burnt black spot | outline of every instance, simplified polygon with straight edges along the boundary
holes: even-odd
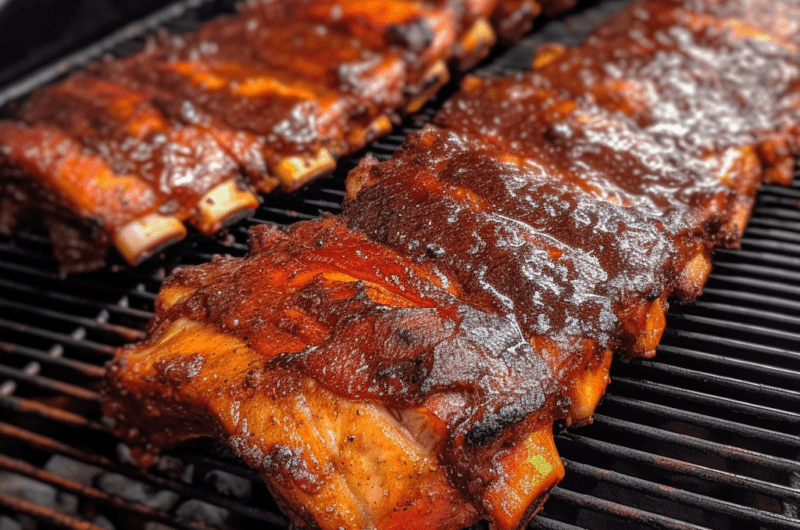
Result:
[[[498,434],[506,428],[523,420],[529,413],[533,412],[530,401],[524,398],[520,403],[516,403],[503,406],[499,410],[492,412],[488,412],[479,420],[474,425],[469,431],[466,436],[466,441],[467,445],[479,447],[487,444]]]

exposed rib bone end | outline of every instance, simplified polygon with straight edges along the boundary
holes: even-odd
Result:
[[[738,197],[731,209],[731,213],[723,231],[728,234],[723,246],[724,248],[735,249],[740,248],[741,238],[749,222],[751,216],[754,201],[752,197]]]
[[[224,227],[253,214],[259,205],[258,199],[253,193],[241,189],[235,180],[231,179],[217,186],[209,192],[198,202],[196,215],[193,223],[204,235],[211,235]]]
[[[363,188],[372,184],[373,182],[370,169],[380,163],[371,156],[367,156],[360,161],[358,166],[349,173],[345,181],[346,191],[345,201],[353,200],[356,196]]]
[[[327,149],[321,149],[313,156],[302,155],[287,157],[280,161],[274,169],[275,176],[280,180],[284,191],[290,192],[298,189],[313,179],[329,173],[335,169],[336,165],[336,160]]]
[[[675,294],[677,298],[683,302],[688,302],[693,300],[700,296],[710,273],[712,268],[711,259],[705,252],[701,250],[690,260],[681,273]]]
[[[648,308],[645,318],[645,324],[637,339],[635,351],[638,356],[647,357],[653,357],[656,352],[656,348],[660,341],[666,327],[666,322],[665,309],[667,305],[666,301],[659,298],[652,302]]]
[[[488,487],[483,496],[484,515],[492,522],[492,527],[498,530],[516,530],[525,527],[539,510],[551,491],[564,475],[564,468],[556,449],[553,437],[552,426],[548,424],[528,435],[523,441],[503,455],[499,456],[497,461],[498,479]]]
[[[257,190],[261,192],[266,194],[270,193],[279,187],[281,184],[280,180],[272,176],[265,173],[262,173],[257,180],[253,183]]]
[[[135,266],[151,255],[172,244],[186,237],[186,228],[178,219],[153,213],[132,221],[115,232],[112,239],[115,246],[123,257],[130,265]]]
[[[794,176],[795,164],[795,158],[786,138],[780,135],[776,135],[775,137],[761,142],[758,147],[758,153],[765,167],[764,171],[763,182],[782,185],[790,185]]]
[[[480,18],[474,22],[472,26],[462,38],[459,43],[459,51],[457,59],[457,67],[459,71],[465,71],[471,69],[487,56],[497,41],[497,37],[489,22],[484,18]]]
[[[423,75],[421,84],[422,88],[420,93],[415,96],[405,108],[405,113],[410,114],[414,113],[420,110],[424,104],[436,94],[450,79],[450,73],[448,68],[444,61],[440,60],[431,66],[431,68]]]
[[[606,351],[600,360],[596,360],[589,364],[583,373],[578,376],[575,386],[575,393],[572,399],[572,404],[569,411],[571,422],[578,425],[589,423],[596,407],[602,397],[609,382],[609,371],[613,356],[612,351]]]
[[[795,170],[795,162],[793,158],[781,161],[781,162],[766,168],[764,175],[764,182],[767,183],[787,186],[791,185]]]
[[[389,116],[383,115],[377,118],[365,126],[361,127],[353,127],[347,138],[348,149],[352,152],[359,150],[374,140],[390,133],[393,129],[393,125]]]
[[[726,150],[721,154],[712,154],[709,158],[715,167],[714,169],[720,182],[744,196],[750,197],[754,196],[763,179],[763,165],[755,147],[748,145],[747,146],[733,147]]]

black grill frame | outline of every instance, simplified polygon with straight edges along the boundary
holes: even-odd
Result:
[[[621,528],[694,529],[800,528],[800,182],[799,177],[791,187],[765,186],[759,194],[754,216],[738,251],[718,251],[706,292],[694,306],[672,306],[668,328],[655,360],[614,361],[612,382],[591,426],[560,432],[556,441],[568,474],[530,528],[559,530]],[[184,499],[197,498],[229,510],[232,528],[284,528],[287,522],[269,498],[258,476],[228,451],[210,442],[191,442],[167,454],[195,467],[193,480],[184,483],[170,470],[145,472],[125,462],[99,413],[99,379],[115,347],[141,338],[161,281],[174,267],[205,262],[215,253],[244,254],[248,226],[264,223],[285,224],[339,210],[344,193],[344,176],[366,152],[384,160],[403,140],[406,134],[427,122],[454,85],[390,135],[340,163],[335,174],[291,195],[276,193],[269,196],[255,215],[212,239],[195,234],[134,270],[114,254],[103,271],[60,279],[47,237],[36,226],[25,226],[12,238],[0,237],[0,331],[0,469],[36,479],[79,497],[83,516],[90,512],[117,513],[117,528],[140,528],[149,520],[184,530],[195,530],[206,526],[65,479],[41,469],[50,454],[61,454],[178,494]],[[173,31],[191,30],[208,17],[233,10],[227,0],[181,0],[0,91],[0,116],[8,114],[29,91],[107,54],[122,56],[138,50],[147,35],[164,26]],[[501,75],[528,65],[535,47],[548,39],[574,45],[601,19],[628,2],[615,0],[586,7],[582,12],[542,25],[518,45],[496,54],[479,68],[478,75]],[[50,526],[85,530],[98,528],[82,520],[0,492],[0,514],[30,515]],[[219,469],[254,481],[254,498],[246,503],[214,492],[202,484],[203,470]]]

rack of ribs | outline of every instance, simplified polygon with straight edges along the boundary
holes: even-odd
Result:
[[[357,151],[376,137],[389,133],[402,114],[416,111],[448,81],[451,68],[464,70],[485,57],[497,39],[489,18],[499,7],[495,0],[393,0],[389,2],[310,0],[271,2],[259,0],[245,3],[237,14],[214,19],[188,35],[151,37],[144,50],[124,59],[101,61],[55,85],[41,89],[23,105],[18,122],[0,122],[0,229],[9,234],[22,218],[42,218],[53,236],[62,274],[100,267],[109,244],[115,246],[126,261],[135,265],[186,234],[183,222],[190,222],[207,235],[249,214],[258,204],[257,192],[292,191],[335,168],[338,157]],[[138,204],[130,196],[113,208],[116,184],[137,187]],[[91,165],[64,166],[63,150],[77,150]],[[45,129],[51,142],[34,145]],[[59,152],[46,149],[59,134]]]
[[[402,149],[389,161],[379,164],[367,160],[351,173],[348,184],[349,196],[342,217],[344,223],[418,262],[429,263],[458,279],[463,289],[462,299],[481,309],[511,316],[517,320],[526,338],[544,358],[565,389],[572,406],[566,423],[587,421],[600,397],[587,390],[598,387],[588,381],[597,375],[603,381],[612,352],[621,351],[628,355],[652,355],[663,331],[667,298],[683,277],[672,273],[686,262],[685,250],[672,244],[675,234],[685,234],[689,229],[680,217],[656,214],[644,208],[618,206],[558,178],[558,167],[541,165],[543,172],[533,172],[508,163],[486,146],[432,127],[410,137]],[[574,376],[586,372],[586,380]]]
[[[598,105],[626,114],[661,142],[671,144],[707,163],[724,182],[744,196],[752,196],[762,179],[777,183],[788,183],[792,178],[797,146],[800,99],[800,62],[798,58],[799,34],[770,33],[769,28],[789,28],[797,22],[785,17],[790,4],[778,1],[770,11],[773,17],[751,15],[753,11],[768,9],[763,0],[749,2],[705,3],[703,10],[695,11],[691,4],[638,2],[602,26],[583,45],[567,50],[549,46],[534,61],[534,67],[559,90],[590,99]],[[737,10],[734,5],[749,5]]]
[[[265,225],[252,230],[250,255],[242,259],[219,258],[203,266],[182,269],[168,279],[157,301],[157,315],[146,342],[126,349],[109,367],[105,410],[133,440],[164,448],[197,436],[214,436],[225,442],[262,474],[278,502],[298,526],[312,528],[460,528],[476,522],[484,508],[473,500],[541,496],[561,478],[564,470],[554,448],[551,425],[559,391],[550,369],[522,336],[514,320],[477,310],[459,301],[460,285],[429,265],[417,264],[330,219],[297,224],[286,232]],[[504,467],[524,470],[525,481],[503,480]],[[137,456],[147,462],[146,451]]]
[[[546,87],[547,82],[536,72],[505,78],[482,79],[475,77],[465,79],[461,91],[448,101],[434,119],[436,125],[463,137],[489,145],[496,152],[495,156],[528,172],[545,172],[549,180],[558,180],[626,210],[646,211],[653,219],[675,220],[664,224],[672,243],[682,257],[672,267],[681,273],[673,294],[684,301],[689,301],[698,295],[710,269],[710,252],[717,246],[737,247],[749,211],[740,208],[742,201],[749,207],[751,196],[742,198],[683,150],[662,144],[627,118],[579,98],[572,99]]]
[[[342,216],[297,224],[285,231],[264,227],[254,230],[251,253],[243,259],[223,258],[175,273],[163,288],[147,341],[119,351],[107,374],[105,410],[146,466],[158,449],[197,436],[215,436],[261,472],[281,505],[300,528],[461,528],[483,517],[494,530],[523,529],[564,473],[553,443],[553,422],[577,425],[588,422],[608,383],[612,352],[631,358],[652,356],[663,332],[669,302],[689,302],[703,290],[714,248],[737,246],[760,182],[783,182],[797,152],[797,57],[789,53],[798,38],[761,0],[737,4],[636,2],[576,48],[543,47],[536,56],[532,72],[502,79],[468,78],[427,128],[412,134],[389,161],[364,160],[349,176]],[[760,92],[747,60],[762,77],[776,68],[774,82]],[[753,25],[741,17],[759,13]]]

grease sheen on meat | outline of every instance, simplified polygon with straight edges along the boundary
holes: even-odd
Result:
[[[494,0],[392,0],[380,2],[357,0],[297,0],[290,2],[260,0],[242,3],[237,12],[203,23],[195,32],[169,36],[163,31],[147,38],[143,49],[124,58],[99,60],[77,74],[38,91],[14,121],[0,123],[0,148],[3,166],[0,170],[0,230],[11,234],[21,220],[40,219],[52,233],[62,274],[101,267],[109,242],[133,266],[186,235],[185,221],[209,235],[249,215],[260,205],[256,192],[293,191],[336,168],[337,158],[356,151],[379,136],[388,134],[403,114],[415,112],[448,81],[451,69],[468,69],[487,55],[496,40],[489,18],[499,3]],[[121,184],[127,180],[140,180],[136,185],[155,197],[145,207],[135,201],[119,201],[115,209],[105,207],[114,202],[98,197],[98,189],[109,198],[120,193],[108,189],[109,180]],[[84,165],[64,166],[61,152],[45,149],[56,128],[64,141],[59,146],[80,149]],[[36,136],[43,140],[33,149]]]
[[[425,528],[461,528],[492,512],[480,500],[503,488],[504,460],[537,457],[518,490],[543,495],[564,472],[552,446],[551,422],[559,406],[559,388],[547,366],[523,336],[513,318],[480,311],[459,301],[460,286],[431,266],[415,264],[331,219],[298,224],[286,233],[265,226],[253,230],[250,255],[242,259],[219,258],[206,265],[178,270],[166,283],[157,301],[157,314],[146,342],[126,349],[110,367],[104,411],[119,420],[126,437],[161,448],[198,436],[216,436],[262,473],[271,490],[297,522],[319,528],[400,528],[416,520]],[[524,440],[537,440],[530,456]],[[539,468],[542,485],[532,479]]]

